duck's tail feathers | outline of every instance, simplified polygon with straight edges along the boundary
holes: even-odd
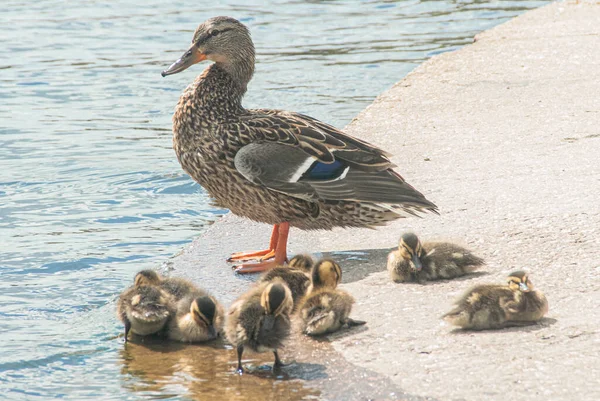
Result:
[[[392,211],[399,214],[417,215],[417,213],[428,212],[438,213],[436,205],[425,198],[422,194],[409,184],[397,173],[390,169],[376,172],[370,171],[362,171],[351,167],[342,178],[330,181],[309,180],[305,181],[311,185],[321,199],[330,200],[352,200],[379,205],[385,205]]]

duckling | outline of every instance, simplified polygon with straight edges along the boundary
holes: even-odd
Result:
[[[316,264],[313,269],[313,288],[310,295],[304,299],[299,307],[302,324],[304,333],[313,336],[334,332],[340,329],[343,325],[352,326],[364,325],[366,321],[360,321],[349,318],[352,307],[355,301],[353,297],[346,292],[336,288],[342,277],[341,268],[335,261],[328,259],[323,259]]]
[[[226,325],[226,336],[229,342],[237,348],[238,365],[237,372],[243,374],[243,368],[241,363],[243,351],[246,346],[256,352],[263,352],[272,351],[275,358],[274,367],[284,366],[278,355],[278,350],[289,335],[291,326],[290,319],[290,314],[293,307],[293,303],[291,291],[283,281],[278,280],[274,282],[266,282],[254,287],[233,303],[230,309]]]
[[[223,308],[217,300],[202,290],[198,289],[184,297],[177,303],[177,309],[175,317],[170,320],[166,328],[167,334],[169,339],[182,342],[203,342],[215,339],[223,328],[224,312]]]
[[[153,270],[147,269],[148,270],[143,270],[137,273],[134,279],[134,285],[155,285],[160,287],[172,296],[178,301],[192,293],[199,290],[197,286],[188,280],[182,278],[172,277],[163,277]]]
[[[401,236],[398,249],[388,253],[387,269],[393,281],[398,282],[416,281],[421,282],[425,280],[447,279],[457,277],[472,272],[484,264],[484,260],[462,247],[448,242],[431,242],[422,244],[417,236],[412,233],[407,233]]]
[[[304,254],[298,254],[293,257],[289,260],[288,265],[291,269],[292,268],[298,269],[306,273],[310,273],[314,265],[314,260],[310,255]]]
[[[295,255],[290,261],[287,267],[283,266],[273,268],[268,271],[259,279],[259,283],[270,282],[277,279],[281,279],[287,285],[291,292],[294,305],[291,313],[296,312],[297,302],[309,292],[311,284],[311,279],[308,274],[314,262],[310,256],[304,255]]]
[[[128,339],[128,335],[130,330],[136,334],[144,336],[160,332],[164,327],[168,320],[174,313],[175,309],[173,301],[166,292],[155,286],[142,285],[138,286],[134,285],[123,292],[120,296],[117,305],[117,315],[125,326],[125,343]]]
[[[533,285],[529,279],[528,274],[522,271],[517,271],[510,274],[508,278],[508,285],[479,285],[469,290],[457,301],[455,309],[444,315],[443,319],[452,324],[465,329],[479,330],[494,329],[531,324],[542,318],[548,310],[548,303],[543,293],[533,289]]]
[[[148,269],[139,271],[134,278],[134,286],[151,285],[159,285],[162,280],[162,278],[156,271]]]
[[[509,287],[515,291],[520,295],[515,304],[506,305],[507,318],[511,322],[535,322],[541,319],[548,311],[548,302],[545,296],[541,291],[534,289],[534,286],[527,273],[523,271],[514,271],[509,278]]]
[[[324,288],[335,289],[341,281],[342,277],[342,273],[340,265],[332,259],[325,258],[318,261],[313,267],[311,274],[312,279],[313,291]]]
[[[171,296],[176,304],[175,314],[166,327],[166,331],[169,339],[184,342],[202,342],[211,340],[217,337],[223,326],[224,314],[223,308],[214,297],[210,296],[207,292],[197,287],[189,281],[181,278],[163,278],[153,270],[142,270],[136,274],[133,285],[153,285],[159,287]]]

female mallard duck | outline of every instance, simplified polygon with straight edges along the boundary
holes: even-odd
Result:
[[[490,329],[496,329],[533,323],[541,319],[548,312],[548,303],[545,296],[541,291],[533,289],[533,285],[529,279],[528,274],[522,271],[517,271],[510,274],[508,278],[508,285],[479,285],[469,290],[462,296],[453,310],[443,316],[444,320],[463,329],[481,330]]]
[[[162,331],[169,318],[174,315],[175,311],[174,302],[166,292],[155,286],[143,285],[135,285],[125,290],[121,295],[117,303],[117,315],[124,324],[125,328],[125,343],[128,339],[128,335],[130,330],[134,333],[143,336],[154,334]]]
[[[414,233],[407,233],[401,236],[398,249],[388,253],[387,269],[393,281],[398,282],[417,281],[455,278],[472,272],[484,264],[484,260],[476,256],[468,250],[455,244],[443,242],[431,242],[422,244]]]
[[[244,348],[248,347],[255,352],[263,352],[272,351],[275,358],[274,368],[283,365],[278,354],[278,349],[282,347],[284,340],[290,335],[290,315],[293,305],[292,295],[288,287],[281,281],[264,283],[253,288],[233,303],[230,309],[226,325],[226,335],[229,342],[237,348],[238,363],[237,372],[243,373],[241,361]]]
[[[271,282],[277,280],[281,280],[287,285],[291,292],[293,301],[293,305],[292,314],[296,311],[297,303],[309,292],[311,284],[311,279],[309,274],[305,269],[312,267],[313,259],[304,255],[297,255],[292,258],[287,266],[281,266],[273,268],[263,274],[259,280],[259,283]]]
[[[184,92],[180,98],[173,117],[173,142],[175,152],[184,171],[205,188],[217,204],[240,216],[274,225],[268,250],[234,254],[230,260],[273,260],[255,265],[262,270],[283,264],[286,259],[287,238],[290,225],[305,230],[330,229],[337,227],[374,227],[404,216],[426,211],[436,212],[436,207],[394,171],[388,153],[308,116],[287,111],[262,109],[249,110],[242,107],[242,98],[254,73],[255,49],[248,30],[241,22],[229,17],[213,17],[200,24],[194,34],[191,47],[161,75],[165,76],[178,73],[203,60],[215,61]],[[240,265],[236,271],[245,272],[248,265]]]
[[[167,335],[169,339],[182,342],[203,342],[212,340],[216,338],[223,327],[224,313],[223,309],[216,299],[201,290],[197,290],[182,298],[177,304],[177,311],[175,317],[170,320],[166,327]]]
[[[170,339],[182,342],[202,342],[211,340],[217,337],[223,326],[224,314],[223,308],[217,300],[205,291],[199,288],[189,281],[181,278],[163,278],[156,272],[152,270],[142,270],[136,274],[134,281],[135,285],[156,286],[170,295],[175,305],[175,313],[166,326],[166,333]]]
[[[320,260],[314,267],[313,272],[313,289],[310,295],[304,299],[298,307],[303,327],[302,331],[306,334],[313,336],[334,332],[340,329],[343,325],[352,326],[362,325],[367,322],[354,320],[349,317],[354,302],[354,298],[346,292],[336,288],[341,280],[341,268],[337,263],[329,259]]]

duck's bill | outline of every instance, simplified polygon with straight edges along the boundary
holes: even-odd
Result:
[[[519,288],[520,286],[521,291],[529,291],[529,287],[524,283],[520,282],[522,283],[519,283]]]
[[[182,56],[167,69],[162,72],[161,74],[163,77],[181,72],[193,65],[199,62],[206,60],[206,55],[200,52],[196,46],[192,45]]]
[[[208,328],[209,332],[209,335],[211,339],[216,339],[218,335],[218,334],[214,326],[212,325],[211,324]]]
[[[414,268],[418,271],[420,271],[422,268],[422,263],[420,259],[417,255],[413,255],[411,258],[412,264],[413,262]]]

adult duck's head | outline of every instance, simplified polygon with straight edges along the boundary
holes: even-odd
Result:
[[[214,62],[228,73],[235,80],[245,87],[253,75],[255,58],[254,46],[247,27],[237,20],[230,17],[220,16],[208,19],[199,25],[194,34],[191,47],[174,63],[166,70],[162,72],[161,76],[176,74],[201,61],[210,60]]]

